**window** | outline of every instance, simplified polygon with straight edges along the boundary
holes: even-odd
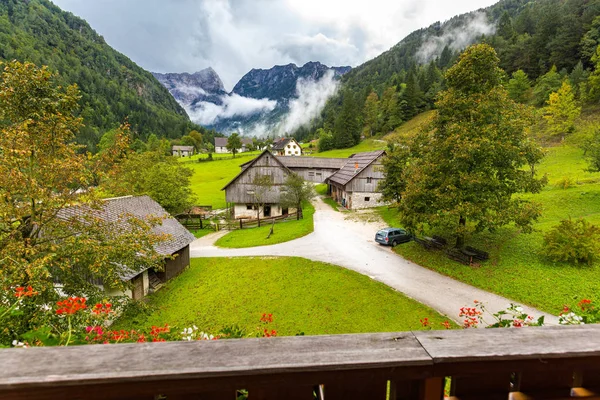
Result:
[[[311,171],[311,172],[308,173],[309,177],[314,177],[315,175],[315,173]]]
[[[322,173],[321,172],[317,172],[316,175],[317,176],[322,176]]]
[[[365,197],[364,200],[365,202],[369,202],[370,201],[370,197]]]
[[[296,145],[295,144],[291,147],[294,149],[296,149]]]
[[[295,151],[295,154],[298,155],[298,151]]]
[[[367,182],[366,183],[368,184],[372,183],[372,178],[370,177],[368,177],[366,178]]]
[[[269,165],[270,160],[269,156],[266,156],[266,165]]]
[[[253,210],[253,205],[251,204],[246,204],[246,209],[249,210]]]
[[[287,147],[288,149],[291,148],[291,145],[288,144]]]

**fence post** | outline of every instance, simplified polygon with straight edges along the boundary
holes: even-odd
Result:
[[[200,216],[200,229],[203,229],[203,224],[202,220],[203,220],[202,216]]]
[[[243,228],[242,218],[241,217],[239,221],[240,223],[240,229],[244,229]]]

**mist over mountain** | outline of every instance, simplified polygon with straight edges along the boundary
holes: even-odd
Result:
[[[207,127],[226,133],[236,132],[253,136],[278,135],[292,132],[301,126],[308,124],[319,114],[327,99],[335,94],[341,76],[349,71],[351,67],[329,67],[318,62],[309,62],[300,67],[294,64],[280,65],[267,69],[253,69],[243,76],[231,92],[227,93],[217,73],[211,67],[193,74],[183,73],[153,74],[163,84],[186,110],[193,121]]]

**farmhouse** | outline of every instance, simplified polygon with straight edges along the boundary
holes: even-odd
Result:
[[[215,153],[228,153],[232,152],[227,149],[228,138],[220,137],[215,137]],[[250,147],[253,143],[252,139],[248,138],[241,138],[242,147],[237,152],[244,152],[249,151]]]
[[[378,190],[378,183],[385,177],[383,166],[381,162],[386,153],[384,150],[370,152],[358,153],[351,156],[340,170],[326,179],[333,199],[349,209],[356,209],[367,208],[376,206],[381,198],[381,194]]]
[[[176,145],[172,146],[172,155],[178,157],[188,157],[193,155],[194,153],[194,147],[192,146],[185,146]]]
[[[292,138],[281,138],[273,142],[272,150],[274,154],[280,156],[302,156],[302,148],[296,140]]]
[[[279,205],[280,201],[281,189],[291,171],[276,157],[268,150],[264,150],[259,156],[248,163],[242,165],[242,171],[222,189],[226,194],[226,201],[233,204],[233,212],[234,218],[256,218],[257,214],[256,206],[261,217],[273,217],[287,214],[297,210],[283,208]],[[258,187],[255,183],[255,179],[267,176],[271,184],[267,187]]]
[[[139,299],[147,295],[151,285],[156,286],[173,278],[190,265],[189,244],[196,238],[175,219],[168,214],[158,203],[148,196],[128,196],[111,199],[106,199],[101,210],[93,210],[88,207],[71,206],[60,211],[59,217],[66,219],[91,214],[109,223],[122,225],[121,228],[128,229],[127,223],[123,220],[123,216],[130,215],[142,219],[147,219],[151,217],[160,217],[164,218],[161,223],[153,228],[154,233],[170,235],[167,240],[156,245],[155,250],[165,257],[164,267],[162,271],[156,271],[145,269],[133,271],[124,267],[121,279],[132,283],[133,290],[127,290],[124,294],[134,299]],[[93,282],[105,289],[111,295],[119,294],[104,286],[102,280]],[[174,259],[166,259],[171,255]]]
[[[256,218],[256,209],[257,203],[264,203],[259,209],[261,217],[274,217],[296,211],[283,208],[279,205],[281,189],[290,173],[294,173],[300,176],[307,182],[320,183],[327,183],[333,198],[349,209],[367,208],[377,206],[382,194],[377,189],[378,183],[384,176],[381,160],[386,151],[367,152],[354,154],[348,158],[327,158],[276,156],[266,149],[261,155],[254,159],[241,165],[242,171],[222,189],[226,191],[226,202],[233,204],[234,218]],[[257,190],[265,190],[254,184],[256,177],[265,176],[271,176],[271,184],[266,193],[259,193],[265,199],[257,202]]]

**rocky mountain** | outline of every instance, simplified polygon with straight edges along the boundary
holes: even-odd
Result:
[[[28,61],[40,65],[48,65],[50,69],[59,73],[59,80],[62,85],[78,84],[81,94],[80,107],[85,126],[76,139],[93,151],[103,133],[118,126],[127,119],[136,135],[144,140],[151,133],[176,139],[197,127],[190,121],[185,111],[168,92],[151,74],[108,45],[103,38],[92,29],[86,21],[60,9],[48,0],[1,0],[0,5],[0,60]]]
[[[349,67],[329,67],[319,62],[309,62],[301,67],[291,64],[275,66],[269,69],[253,69],[242,77],[239,82],[235,85],[232,92],[245,97],[249,97],[257,99],[266,98],[273,100],[286,102],[295,97],[296,91],[296,86],[299,79],[316,81],[320,79],[329,71],[333,71],[335,78],[339,78],[352,69]]]
[[[311,85],[321,84],[327,86],[328,90],[322,90],[323,94],[329,95],[333,94],[332,87],[351,67],[329,67],[318,62],[309,62],[299,68],[296,64],[279,65],[269,69],[253,69],[243,76],[230,93],[225,92],[221,79],[211,67],[193,74],[183,73],[153,74],[189,113],[192,120],[206,127],[227,133],[234,131],[258,135],[276,133],[285,128],[279,126],[289,113],[294,104],[311,94]],[[302,120],[296,122],[302,124]]]
[[[173,96],[180,104],[189,105],[195,102],[206,101],[217,104],[221,104],[221,96],[226,95],[227,93],[221,80],[217,73],[210,67],[192,74],[186,73],[168,73],[164,74],[158,73],[153,73],[154,77],[162,84],[166,87]]]

